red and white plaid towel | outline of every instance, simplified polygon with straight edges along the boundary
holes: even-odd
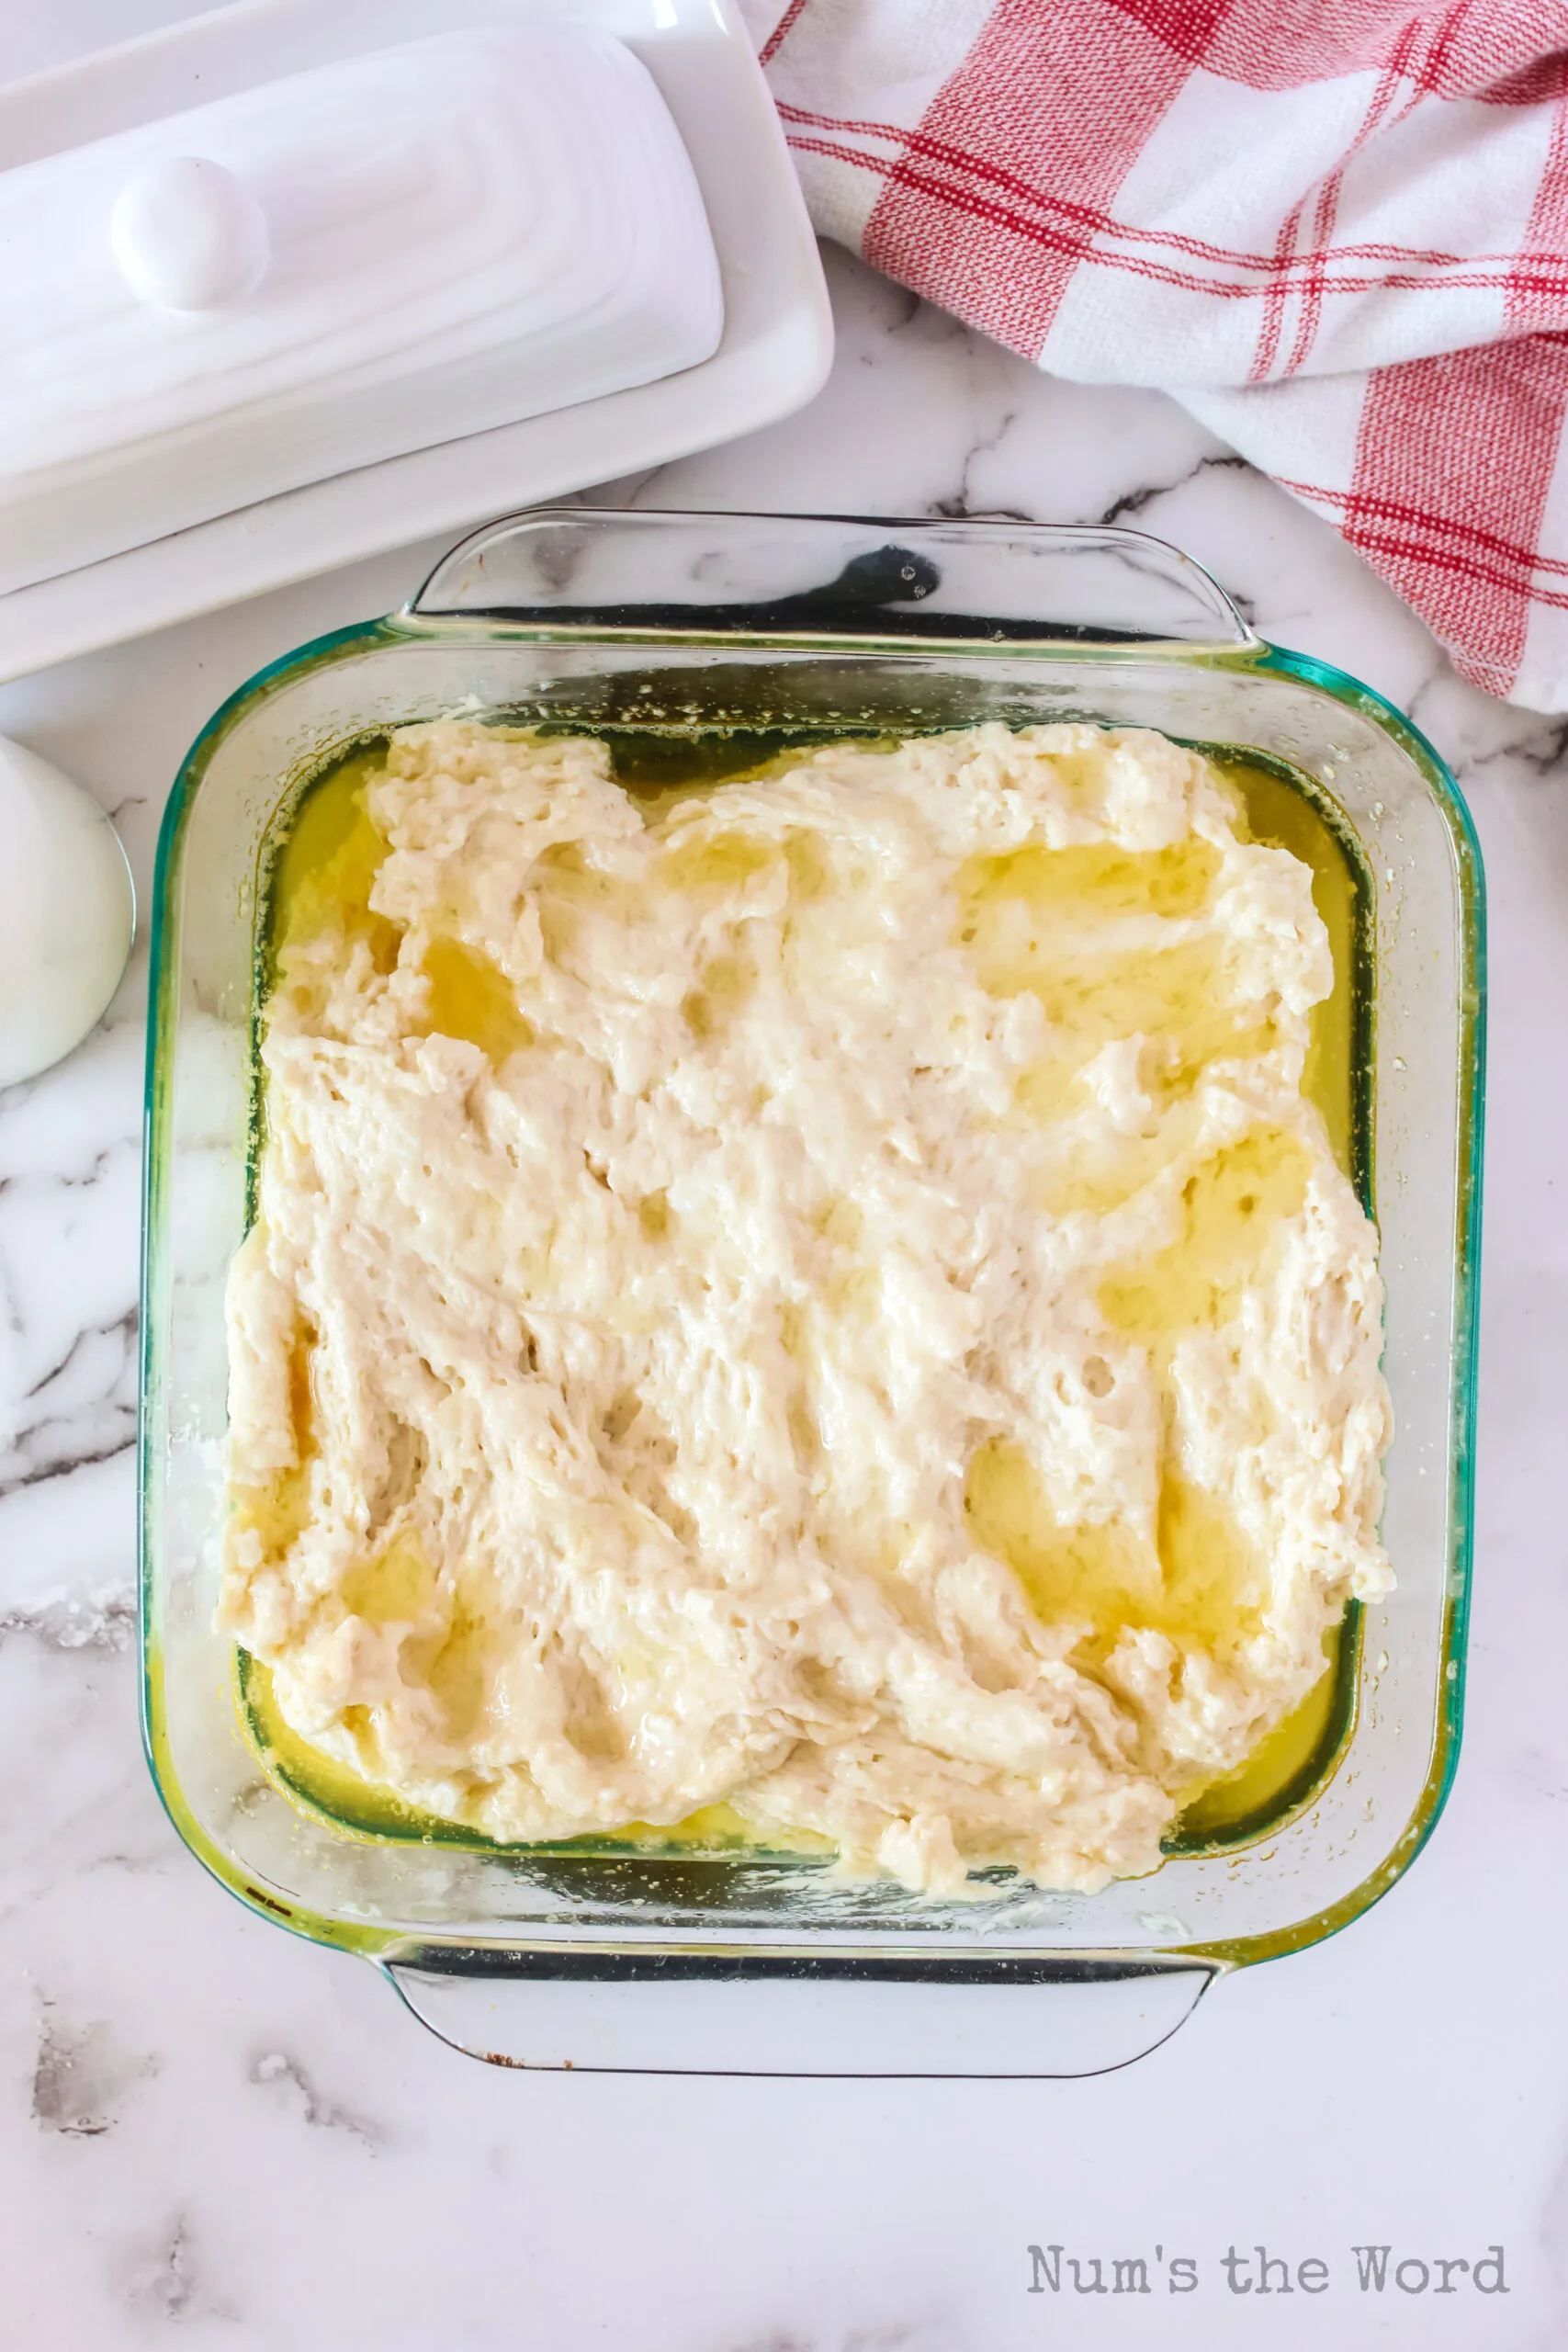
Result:
[[[1160,387],[1334,524],[1443,639],[1463,673],[1492,692],[1546,710],[1568,707],[1568,0],[1472,0],[1412,16],[1407,0],[743,0],[818,227],[910,288],[1066,379]]]

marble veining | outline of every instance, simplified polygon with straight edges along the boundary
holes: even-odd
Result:
[[[1493,1013],[1478,1542],[1467,1753],[1433,1846],[1389,1899],[1341,1939],[1220,1986],[1167,2046],[1127,2073],[1077,2085],[643,2082],[488,2071],[439,2048],[364,1965],[320,1952],[240,1910],[206,1878],[162,1815],[138,1751],[131,1454],[145,938],[105,1024],[65,1066],[0,1100],[0,2335],[62,2352],[133,2352],[162,2342],[288,2352],[352,2338],[395,2351],[1026,2352],[1044,2343],[1247,2352],[1325,2345],[1554,2352],[1568,2339],[1568,2016],[1561,1998],[1568,1747],[1568,1539],[1557,1473],[1568,1313],[1568,728],[1486,700],[1456,678],[1432,639],[1326,528],[1158,394],[1055,384],[841,256],[831,257],[840,358],[813,409],[752,438],[584,494],[588,503],[1135,521],[1204,561],[1262,633],[1352,670],[1403,705],[1457,767],[1480,826],[1493,891]],[[400,604],[442,548],[424,545],[0,691],[0,728],[77,775],[118,815],[146,910],[157,825],[176,764],[208,713],[255,668],[313,633]],[[1191,2254],[1201,2285],[1186,2298],[1031,2297],[1027,2245],[1058,2241],[1088,2256]],[[1506,2296],[1362,2295],[1348,2249],[1371,2239],[1460,2257],[1506,2245]],[[1257,2245],[1330,2265],[1325,2295],[1233,2295],[1219,2257]],[[72,0],[51,36],[87,47],[128,28],[98,0]],[[0,34],[0,72],[43,61],[41,19]]]
[[[347,2132],[371,2154],[375,2154],[387,2135],[383,2126],[362,2114],[324,2096],[301,2064],[275,2049],[257,2057],[248,2071],[246,2080],[264,2088],[276,2086],[289,2106],[310,2128]]]
[[[197,2234],[187,2213],[180,2210],[166,2222],[151,2233],[144,2243],[126,2247],[118,2267],[123,2309],[134,2324],[212,2320],[232,2323],[241,2316],[233,2303],[210,2293],[203,2268]]]
[[[99,2019],[74,2026],[60,2018],[51,1998],[39,1996],[38,2053],[32,2086],[32,2116],[40,2128],[70,2137],[93,2138],[109,2132],[118,2122],[125,2101],[138,2082],[158,2071],[156,2056],[131,2057],[118,2048],[113,2029]]]

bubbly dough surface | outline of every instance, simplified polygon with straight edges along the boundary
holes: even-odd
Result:
[[[1333,975],[1305,865],[1241,837],[1230,792],[1203,759],[1144,730],[987,726],[883,750],[842,742],[648,812],[614,782],[604,746],[445,721],[400,730],[367,795],[375,880],[286,939],[265,1016],[259,1214],[230,1276],[231,1449],[222,1623],[263,1662],[295,1732],[412,1804],[508,1841],[671,1823],[725,1801],[761,1834],[817,1831],[853,1867],[951,1893],[972,1867],[1006,1862],[1044,1886],[1084,1889],[1151,1869],[1181,1802],[1241,1761],[1321,1676],[1327,1629],[1392,1581],[1376,1534],[1388,1425],[1374,1235],[1301,1087],[1311,1010]]]

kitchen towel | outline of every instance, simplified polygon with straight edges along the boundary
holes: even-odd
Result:
[[[1568,0],[1472,0],[1412,16],[1407,0],[742,0],[818,227],[897,280],[1065,379],[1159,387],[1333,524],[1434,630],[1464,674],[1492,693],[1550,711],[1568,703]]]

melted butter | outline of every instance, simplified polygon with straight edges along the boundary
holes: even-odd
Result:
[[[1082,914],[1181,919],[1201,914],[1221,864],[1210,844],[1195,842],[1141,854],[1096,846],[974,859],[962,875],[959,934],[994,993],[1035,992],[1058,1036],[1018,1090],[1024,1114],[1049,1122],[1084,1105],[1083,1073],[1107,1041],[1144,1034],[1138,1077],[1163,1117],[1158,1134],[1122,1139],[1097,1160],[1081,1153],[1060,1171],[1043,1204],[1054,1216],[1110,1211],[1154,1180],[1183,1144],[1171,1110],[1214,1058],[1252,1058],[1278,1045],[1272,1025],[1230,1005],[1223,943],[1198,938],[1160,944],[1140,938],[1119,952],[1074,955],[1070,933]],[[1258,1625],[1261,1567],[1215,1499],[1168,1470],[1152,1537],[1140,1544],[1125,1522],[1089,1527],[1059,1519],[1040,1473],[1018,1449],[991,1443],[973,1458],[964,1499],[978,1543],[1011,1566],[1043,1620],[1085,1626],[1074,1657],[1088,1668],[1103,1662],[1128,1626],[1145,1625],[1218,1655]],[[1291,1136],[1263,1128],[1210,1161],[1184,1187],[1179,1239],[1150,1261],[1119,1270],[1100,1293],[1107,1319],[1162,1355],[1183,1329],[1224,1324],[1266,1254],[1281,1219],[1300,1210],[1308,1164]],[[1268,768],[1233,757],[1221,763],[1238,808],[1240,837],[1285,848],[1311,869],[1314,906],[1328,933],[1336,985],[1313,1012],[1302,1090],[1322,1114],[1337,1162],[1353,1181],[1359,1173],[1356,1096],[1365,1008],[1358,1001],[1358,879],[1347,847],[1299,784]],[[1197,1846],[1261,1822],[1325,1768],[1344,1730],[1349,1702],[1337,1628],[1325,1641],[1325,1671],[1308,1696],[1267,1736],[1239,1770],[1199,1792],[1182,1809],[1179,1842]]]
[[[1026,1114],[1051,1119],[1082,1102],[1082,1072],[1107,1042],[1141,1033],[1147,1040],[1138,1076],[1159,1108],[1180,1101],[1211,1061],[1272,1051],[1275,1032],[1230,1005],[1223,943],[1199,938],[1075,957],[1068,938],[1073,913],[1179,920],[1201,912],[1220,864],[1207,842],[1142,854],[1097,846],[973,860],[960,878],[960,933],[994,993],[1035,992],[1062,1037],[1019,1090]],[[1151,1536],[1140,1548],[1124,1524],[1084,1528],[1060,1520],[1039,1472],[1017,1449],[991,1444],[971,1462],[964,1499],[979,1544],[1010,1564],[1042,1617],[1082,1625],[1079,1664],[1100,1665],[1128,1625],[1145,1625],[1219,1653],[1258,1624],[1259,1566],[1214,1498],[1168,1471]],[[1280,1217],[1299,1207],[1306,1164],[1288,1137],[1264,1129],[1214,1159],[1185,1188],[1180,1240],[1142,1266],[1121,1270],[1100,1291],[1109,1320],[1157,1347],[1184,1327],[1222,1322]],[[1357,1092],[1366,1040],[1357,992],[1358,882],[1347,849],[1299,783],[1234,755],[1221,755],[1250,838],[1285,847],[1307,865],[1334,956],[1335,989],[1314,1012],[1303,1090],[1322,1112],[1340,1167],[1358,1175]],[[264,969],[275,969],[277,951],[333,929],[366,942],[378,970],[393,968],[401,933],[368,906],[376,873],[389,848],[366,812],[365,791],[383,755],[373,748],[335,763],[295,808],[271,865]],[[240,1712],[262,1762],[299,1800],[334,1825],[371,1835],[469,1842],[472,1832],[404,1804],[372,1781],[378,1741],[369,1721],[351,1724],[364,1773],[329,1758],[286,1724],[267,1667],[237,1652]],[[1338,1628],[1325,1639],[1326,1670],[1307,1698],[1263,1739],[1242,1768],[1189,1800],[1177,1841],[1190,1847],[1258,1826],[1325,1766],[1345,1724],[1348,1702]],[[468,1039],[497,1062],[534,1035],[502,974],[454,941],[435,940],[424,954],[432,1031]],[[559,1851],[830,1852],[810,1833],[758,1834],[728,1805],[715,1805],[670,1826],[632,1822],[612,1838],[563,1841]],[[291,1367],[299,1462],[269,1488],[236,1490],[231,1507],[277,1556],[305,1527],[310,1501],[309,1337],[302,1335]],[[617,768],[651,821],[719,781],[790,763],[790,752],[750,765],[720,756],[700,782],[701,751],[686,737],[675,782],[667,744],[656,744],[645,782],[637,742],[618,746]],[[1054,1215],[1113,1208],[1152,1178],[1172,1152],[1171,1135],[1133,1140],[1113,1165],[1066,1170],[1046,1205]],[[781,853],[723,835],[671,850],[660,877],[669,888],[717,891],[740,888]],[[374,1624],[418,1616],[428,1600],[428,1572],[413,1549],[392,1546],[360,1571],[349,1605]],[[552,955],[568,950],[576,908],[617,888],[568,848],[549,853],[540,912]],[[694,1031],[706,1035],[743,1001],[752,975],[719,958],[687,1009]],[[430,1679],[453,1714],[469,1715],[480,1703],[460,1625],[435,1653]],[[841,885],[813,836],[799,833],[783,842],[793,898],[813,899]],[[637,1211],[648,1231],[667,1229],[668,1204],[655,1193]],[[796,1443],[807,1453],[818,1445],[803,1398]],[[802,1333],[786,1329],[784,1345],[798,1353]],[[827,1235],[852,1246],[852,1224]]]
[[[1303,1204],[1311,1162],[1298,1141],[1287,1132],[1262,1125],[1216,1154],[1186,1181],[1179,1201],[1180,1229],[1176,1239],[1156,1254],[1107,1280],[1099,1291],[1101,1309],[1111,1325],[1157,1346],[1195,1327],[1218,1328],[1232,1318],[1247,1288],[1258,1278],[1283,1221],[1298,1214]]]
[[[265,1770],[298,1801],[336,1828],[385,1838],[471,1845],[473,1831],[402,1802],[375,1781],[377,1739],[365,1709],[345,1710],[344,1724],[355,1740],[360,1769],[329,1757],[288,1724],[270,1668],[243,1650],[236,1652],[236,1700],[251,1744]],[[631,1822],[610,1837],[581,1838],[527,1849],[587,1855],[637,1850],[695,1855],[743,1851],[750,1856],[790,1853],[829,1855],[832,1843],[807,1831],[759,1833],[728,1804],[705,1806],[672,1826]]]
[[[237,1529],[258,1536],[265,1560],[280,1560],[308,1523],[310,1509],[310,1466],[314,1453],[313,1413],[310,1365],[313,1334],[302,1326],[296,1333],[289,1356],[289,1409],[295,1457],[293,1464],[266,1487],[233,1487],[229,1508]]]
[[[1108,845],[1082,845],[1055,850],[1034,846],[999,855],[973,858],[958,876],[958,891],[969,920],[978,923],[987,909],[1020,898],[1041,915],[1142,913],[1179,918],[1201,912],[1222,865],[1221,853],[1208,842],[1195,839],[1155,852],[1134,852]]]
[[[1019,1447],[994,1440],[977,1451],[966,1476],[965,1506],[978,1544],[1014,1568],[1036,1612],[1047,1623],[1084,1626],[1079,1664],[1102,1661],[1127,1629],[1144,1626],[1218,1653],[1258,1629],[1260,1587],[1258,1565],[1228,1518],[1211,1498],[1168,1468],[1150,1534],[1143,1543],[1125,1520],[1101,1524],[1071,1524],[1058,1518],[1046,1481]]]
[[[1309,1693],[1263,1738],[1239,1770],[1210,1784],[1184,1806],[1179,1821],[1183,1841],[1197,1845],[1223,1836],[1243,1823],[1262,1825],[1290,1793],[1321,1776],[1328,1756],[1337,1745],[1345,1713],[1339,1659],[1341,1635],[1337,1628],[1325,1641],[1325,1668]]]
[[[242,1649],[237,1652],[236,1699],[250,1744],[265,1770],[294,1797],[334,1826],[374,1836],[408,1838],[424,1835],[426,1819],[384,1789],[374,1785],[352,1767],[328,1756],[292,1729],[283,1714],[270,1668]],[[366,1725],[348,1726],[357,1732],[356,1745],[364,1754]]]
[[[1156,1179],[1176,1153],[1187,1147],[1186,1124],[1179,1118],[1163,1123],[1157,1132],[1146,1136],[1118,1136],[1094,1148],[1079,1143],[1046,1187],[1043,1204],[1054,1218],[1083,1213],[1100,1215],[1118,1207]]]
[[[1058,1521],[1043,1480],[1020,1449],[995,1442],[978,1452],[967,1475],[965,1504],[978,1544],[1011,1566],[1043,1621],[1085,1626],[1070,1656],[1082,1670],[1101,1668],[1125,1632],[1145,1626],[1219,1657],[1259,1626],[1260,1567],[1214,1498],[1169,1472],[1160,1487],[1154,1560],[1139,1553],[1124,1525],[1069,1526]],[[1199,1849],[1241,1827],[1264,1827],[1281,1804],[1319,1779],[1344,1730],[1348,1694],[1343,1688],[1342,1628],[1335,1628],[1325,1639],[1325,1669],[1310,1692],[1269,1732],[1237,1770],[1193,1790],[1182,1806],[1175,1843]]]
[[[497,1067],[512,1053],[534,1041],[535,1028],[521,1012],[508,980],[489,960],[453,940],[438,937],[429,942],[421,964],[428,984],[428,1026],[429,1032],[473,1043]]]
[[[411,1658],[411,1668],[427,1685],[442,1709],[445,1736],[455,1744],[464,1744],[474,1736],[487,1709],[488,1687],[482,1663],[487,1634],[482,1616],[459,1604],[445,1634],[437,1638],[431,1656]]]
[[[355,1566],[340,1588],[345,1607],[353,1614],[376,1626],[414,1622],[428,1613],[436,1600],[434,1575],[412,1538],[400,1532],[378,1553]]]
[[[1370,1009],[1359,978],[1359,875],[1344,842],[1299,785],[1263,766],[1239,761],[1224,766],[1245,819],[1243,837],[1287,849],[1312,871],[1314,904],[1328,933],[1335,976],[1333,992],[1313,1009],[1303,1090],[1322,1114],[1337,1162],[1352,1182],[1358,1181],[1358,1094],[1369,1052]]]
[[[720,1033],[729,1020],[743,1008],[756,983],[756,966],[743,955],[736,954],[712,958],[700,972],[700,986],[684,999],[682,1011],[694,1036],[705,1040]]]
[[[367,815],[367,788],[384,765],[381,751],[358,752],[338,763],[309,790],[292,816],[271,868],[266,960],[273,968],[283,949],[304,946],[328,932],[367,941],[378,968],[389,973],[397,963],[401,931],[369,907],[376,876],[390,847]],[[533,1026],[521,1013],[507,978],[484,957],[452,938],[431,939],[421,961],[428,986],[427,1032],[473,1043],[496,1065],[535,1037]]]
[[[998,995],[1033,991],[1060,1035],[1048,1057],[1020,1082],[1020,1103],[1031,1115],[1050,1120],[1082,1104],[1081,1074],[1107,1042],[1142,1033],[1148,1040],[1139,1075],[1158,1108],[1189,1091],[1211,1060],[1262,1055],[1279,1043],[1272,1026],[1231,1004],[1223,943],[1199,939],[1086,956],[1063,950],[1064,920],[1074,913],[1149,915],[1177,921],[1201,913],[1220,868],[1219,853],[1195,840],[1160,852],[1133,853],[1096,846],[1053,851],[1036,848],[971,861],[960,876],[960,939],[972,949],[984,984]],[[1311,870],[1314,903],[1327,931],[1336,978],[1332,994],[1313,1009],[1303,1091],[1321,1112],[1341,1170],[1356,1179],[1356,1100],[1364,1011],[1357,987],[1358,882],[1350,854],[1299,783],[1245,759],[1225,756],[1218,763],[1235,796],[1239,837],[1287,849]],[[1075,1198],[1071,1176],[1046,1204],[1055,1214],[1112,1206],[1130,1194],[1104,1172],[1089,1175],[1083,1198]]]
[[[536,866],[536,901],[543,944],[548,958],[570,968],[583,914],[609,910],[617,901],[636,906],[642,896],[637,888],[591,864],[577,842],[556,842],[544,849]]]
[[[268,893],[267,960],[272,966],[282,948],[301,944],[332,928],[369,941],[378,967],[389,971],[396,961],[399,928],[371,912],[368,900],[376,875],[389,847],[370,820],[365,806],[365,786],[383,766],[383,754],[378,749],[356,752],[339,762],[308,791],[292,814],[271,866]]]
[[[734,890],[775,863],[779,852],[771,845],[743,836],[720,833],[673,844],[658,861],[654,870],[655,888],[688,891]]]
[[[264,1558],[271,1562],[281,1559],[309,1522],[311,1500],[309,1464],[295,1464],[266,1487],[235,1486],[231,1491],[230,1510],[233,1524],[241,1532],[254,1532],[259,1539]]]

